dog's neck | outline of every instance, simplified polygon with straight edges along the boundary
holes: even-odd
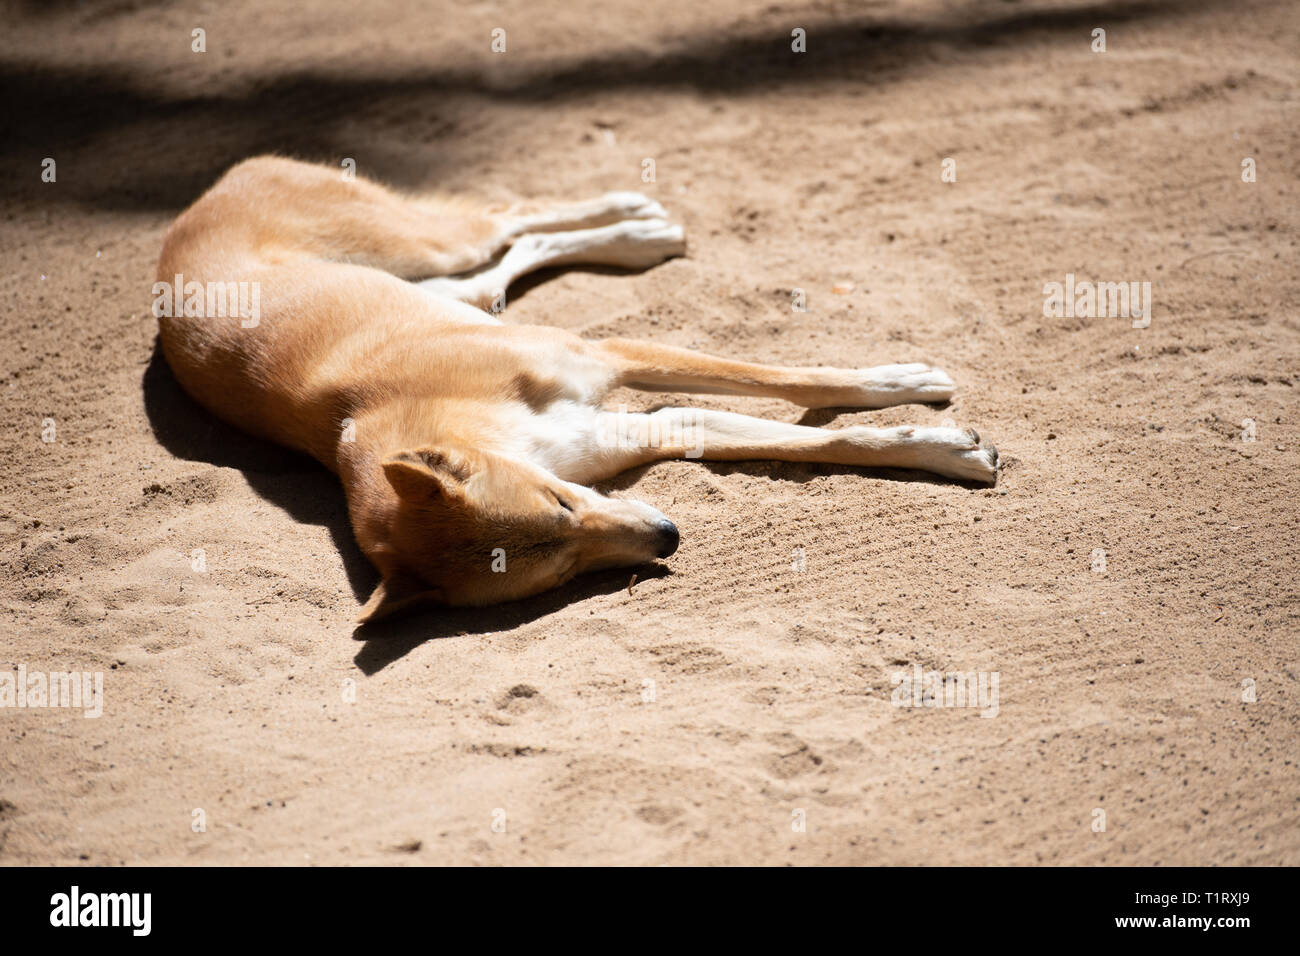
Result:
[[[355,534],[362,551],[374,561],[374,553],[386,537],[385,532],[398,506],[398,498],[386,479],[381,466],[383,452],[362,441],[339,441],[337,453],[337,472],[344,489],[348,508]]]
[[[446,447],[464,447],[448,430],[429,425],[435,416],[418,414],[421,410],[404,409],[397,413],[392,409],[382,409],[357,418],[351,429],[341,432],[335,448],[332,465],[343,485],[355,533],[362,550],[381,568],[384,562],[383,552],[400,500],[384,472],[383,462],[403,451],[436,444]]]

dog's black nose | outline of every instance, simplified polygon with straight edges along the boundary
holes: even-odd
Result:
[[[678,529],[672,522],[666,519],[662,519],[657,523],[656,527],[660,540],[658,558],[665,558],[673,554],[678,548],[680,537]]]

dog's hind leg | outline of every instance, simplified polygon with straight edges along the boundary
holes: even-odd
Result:
[[[578,264],[603,265],[634,269],[646,268],[685,252],[685,242],[682,228],[661,219],[630,219],[595,229],[548,233],[531,233],[518,238],[498,263],[474,275],[428,279],[417,284],[426,291],[460,300],[483,308],[504,301],[505,291],[513,281],[526,274],[542,268]]]
[[[500,216],[507,224],[512,237],[531,233],[567,231],[593,228],[622,221],[638,219],[668,219],[668,214],[660,204],[636,192],[612,192],[595,199],[570,203],[546,203],[534,201],[519,203]]]
[[[994,484],[999,456],[994,446],[982,443],[974,430],[948,427],[913,427],[878,428],[859,426],[836,429],[813,428],[720,411],[689,408],[665,408],[649,413],[601,412],[597,418],[593,451],[573,468],[582,474],[564,474],[564,479],[586,483],[610,477],[626,469],[656,461],[681,458],[724,461],[763,460],[828,463],[855,466],[917,469],[967,481]]]
[[[876,408],[908,403],[940,403],[951,399],[955,389],[953,381],[943,372],[923,364],[891,365],[859,369],[782,367],[734,361],[648,341],[625,339],[608,339],[591,344],[616,370],[618,384],[645,390],[745,395],[780,398],[805,407],[853,407]]]
[[[590,230],[613,223],[663,221],[667,215],[659,204],[639,194],[624,192],[576,203],[521,202],[508,207],[455,197],[403,194],[344,170],[272,156],[249,159],[232,168],[198,203],[208,216],[249,223],[252,243],[272,252],[303,251],[323,259],[370,266],[410,280],[463,274],[486,266],[512,244],[538,233],[561,235],[577,229]],[[256,197],[256,216],[249,216],[250,197]],[[596,244],[607,244],[615,239],[592,235]],[[512,260],[512,266],[528,258],[521,255]],[[619,232],[625,239],[637,230]],[[177,222],[184,229],[185,217]]]
[[[481,203],[454,198],[404,195],[362,177],[344,175],[342,170],[278,157],[256,157],[234,167],[192,209],[202,207],[205,217],[247,223],[251,242],[269,253],[304,252],[325,260],[370,266],[407,279],[461,273],[487,264],[514,238],[512,219],[493,214]],[[186,228],[183,215],[175,228]]]

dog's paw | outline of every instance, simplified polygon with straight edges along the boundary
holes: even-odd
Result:
[[[621,220],[646,219],[668,219],[668,213],[661,204],[641,194],[633,192],[609,192],[602,197],[612,217]]]
[[[870,400],[872,407],[911,403],[942,403],[951,399],[955,391],[955,382],[944,372],[921,363],[911,363],[882,366],[861,370],[864,381],[861,387]]]
[[[956,390],[952,379],[944,372],[919,363],[858,369],[825,369],[813,373],[809,383],[790,388],[785,395],[793,402],[809,407],[845,407],[878,408],[911,403],[941,403],[950,400]]]
[[[673,257],[683,255],[686,250],[685,232],[681,226],[661,219],[638,219],[623,222],[618,225],[621,240],[616,247],[617,264],[633,268],[646,268]]]
[[[983,443],[975,430],[945,427],[931,428],[914,428],[905,426],[896,430],[907,449],[908,466],[962,480],[992,485],[996,483],[999,455],[995,446],[990,443]]]
[[[891,467],[921,470],[960,480],[991,485],[996,483],[999,460],[997,449],[991,444],[981,442],[980,437],[973,429],[903,426],[882,429],[865,426],[857,426],[836,431],[836,456],[834,460],[871,467]]]

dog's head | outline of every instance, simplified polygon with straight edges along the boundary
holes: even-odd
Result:
[[[606,497],[583,486],[569,483],[527,462],[489,452],[427,447],[397,453],[383,460],[383,472],[398,501],[379,540],[370,552],[384,576],[359,618],[366,623],[427,599],[451,605],[483,605],[526,597],[562,584],[585,570],[641,564],[673,554],[678,544],[678,529],[661,512],[641,502]]]

